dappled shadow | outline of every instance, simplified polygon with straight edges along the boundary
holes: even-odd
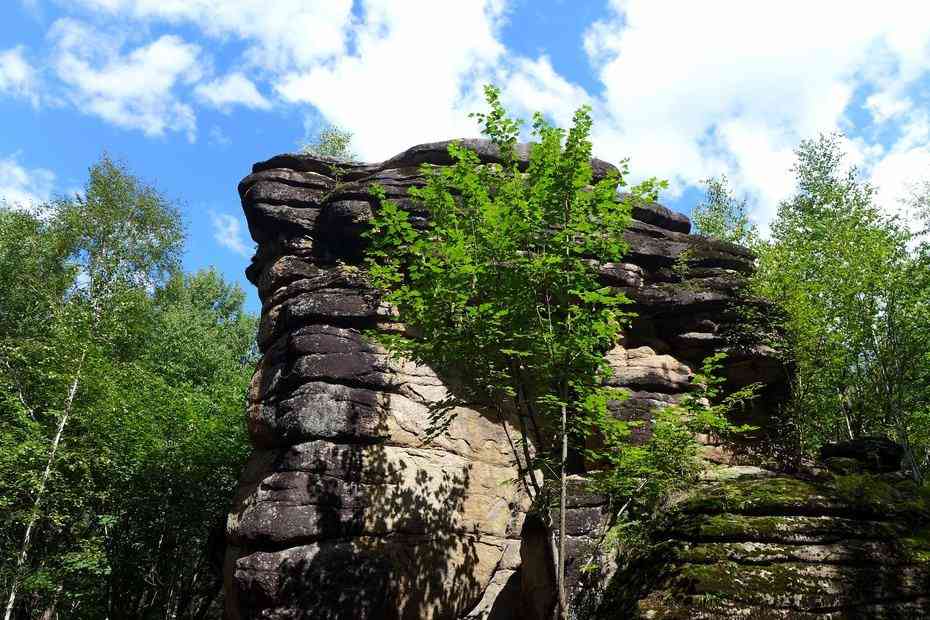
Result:
[[[470,465],[460,468],[433,466],[410,449],[381,444],[340,445],[338,462],[317,463],[317,470],[338,472],[337,477],[327,473],[309,476],[307,483],[314,503],[306,516],[315,522],[305,541],[296,540],[281,551],[268,550],[274,557],[263,568],[277,573],[272,577],[245,577],[240,598],[243,617],[272,617],[334,619],[454,618],[479,598],[483,587],[474,573],[479,560],[479,535],[463,526],[464,504],[470,481]],[[301,531],[300,524],[293,525],[290,534]]]
[[[436,443],[424,443],[419,435],[403,438],[410,430],[396,408],[400,388],[394,382],[378,390],[353,386],[353,408],[339,428],[346,433],[330,439],[313,439],[269,451],[275,456],[254,477],[244,473],[238,534],[244,538],[232,571],[237,598],[235,605],[241,618],[401,619],[426,618],[462,618],[478,603],[503,560],[505,547],[518,542],[499,531],[501,521],[514,522],[523,504],[517,484],[493,476],[508,471],[506,462],[486,464],[479,459],[480,443],[501,439],[480,434],[458,437],[446,427]],[[291,442],[314,423],[291,424],[294,418],[321,414],[321,409],[306,410],[307,399],[318,395],[290,377],[287,368],[297,365],[293,359],[283,361],[283,378],[276,379],[275,433]],[[469,408],[470,424],[500,424],[492,415]],[[512,597],[519,584],[519,573],[508,569],[501,579],[513,572],[502,591]],[[429,408],[421,403],[411,414],[425,416]],[[498,604],[490,617],[506,617]],[[373,405],[376,410],[375,421],[367,410]]]

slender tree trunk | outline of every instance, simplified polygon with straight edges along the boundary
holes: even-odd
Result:
[[[57,616],[57,605],[64,585],[59,584],[56,589],[52,601],[46,608],[41,615],[40,620],[56,620]]]
[[[566,475],[567,453],[567,417],[566,406],[563,402],[561,409],[561,427],[562,439],[561,462],[561,474],[559,540],[558,567],[558,577],[557,581],[559,601],[560,620],[568,620],[568,605],[565,584],[565,562],[566,520],[566,504],[567,488]]]
[[[75,375],[68,391],[64,409],[61,416],[55,437],[52,442],[46,466],[34,502],[30,519],[25,532],[20,553],[18,557],[10,593],[5,613],[4,620],[11,620],[20,582],[21,572],[28,556],[29,546],[33,530],[39,518],[41,502],[54,464],[54,460],[66,425],[72,411],[73,402],[78,388],[86,353],[86,348],[81,355]]]

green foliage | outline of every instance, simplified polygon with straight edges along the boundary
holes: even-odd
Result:
[[[670,498],[693,488],[698,482],[705,465],[701,460],[695,434],[700,433],[713,436],[720,440],[732,440],[741,433],[755,429],[747,425],[734,425],[729,420],[730,416],[755,397],[759,386],[754,384],[730,394],[724,392],[721,371],[725,354],[719,353],[704,359],[701,371],[692,378],[693,390],[687,393],[679,403],[654,411],[650,438],[645,443],[638,445],[626,445],[621,450],[608,452],[609,465],[596,479],[598,490],[608,493],[618,510],[617,517],[602,541],[603,548],[615,552],[620,562],[629,562],[660,549],[652,538]],[[587,571],[599,570],[596,563],[586,566]]]
[[[556,470],[550,459],[562,406],[568,408],[569,436],[578,451],[596,430],[610,441],[626,435],[624,425],[607,415],[606,402],[617,395],[603,384],[610,371],[603,354],[614,344],[627,318],[624,295],[600,285],[590,260],[618,261],[626,248],[621,236],[630,216],[630,203],[617,200],[616,187],[625,181],[614,173],[594,183],[590,162],[590,111],[584,107],[575,114],[573,127],[567,132],[549,125],[540,114],[534,117],[532,128],[534,142],[524,171],[514,153],[521,124],[506,115],[495,88],[486,88],[490,112],[476,115],[483,132],[500,150],[500,163],[482,164],[475,153],[456,143],[449,146],[453,166],[425,169],[426,187],[410,190],[411,196],[429,212],[429,222],[415,227],[411,214],[384,199],[369,234],[368,270],[372,283],[382,290],[410,331],[424,337],[381,336],[391,350],[456,378],[460,399],[504,414],[516,412],[527,435],[538,450],[534,459],[526,449],[522,466],[533,488],[541,486],[531,472],[541,465],[548,475]],[[654,180],[634,188],[630,200],[651,198],[659,184]]]
[[[208,543],[212,529],[223,517],[248,445],[240,416],[250,370],[255,320],[242,312],[243,292],[212,271],[183,276],[178,267],[183,232],[176,210],[154,190],[105,156],[91,171],[83,196],[54,202],[35,213],[0,210],[0,286],[10,293],[0,296],[0,588],[8,595],[14,576],[21,579],[16,618],[31,618],[56,605],[61,618],[140,617],[151,614],[189,619],[210,606],[220,585]],[[35,523],[26,560],[17,572],[17,560],[28,524]],[[58,427],[64,428],[53,459],[49,456]]]
[[[315,140],[304,144],[300,146],[302,153],[348,160],[354,160],[356,156],[351,145],[353,136],[351,132],[334,125],[328,125],[319,131]]]
[[[568,132],[550,126],[539,114],[534,117],[528,164],[521,164],[514,153],[521,124],[506,115],[495,88],[486,89],[490,111],[477,117],[485,134],[501,152],[497,163],[482,163],[476,154],[458,144],[450,145],[451,167],[424,167],[426,186],[409,192],[429,218],[418,217],[386,199],[383,189],[373,189],[381,204],[369,231],[368,275],[407,327],[407,333],[375,334],[395,354],[432,367],[452,385],[456,396],[435,406],[434,432],[442,432],[457,401],[480,407],[507,423],[515,415],[521,436],[512,443],[526,484],[545,520],[556,495],[553,487],[562,465],[557,448],[565,435],[575,455],[600,471],[587,470],[599,489],[612,495],[614,509],[622,518],[610,536],[628,541],[643,536],[653,514],[669,494],[696,481],[700,468],[695,431],[727,436],[747,429],[729,424],[725,414],[753,396],[754,386],[725,398],[719,373],[723,354],[708,358],[692,392],[679,403],[656,413],[649,442],[636,446],[629,442],[632,424],[610,414],[611,402],[624,398],[622,391],[604,386],[611,372],[604,354],[613,347],[630,316],[621,293],[601,285],[593,261],[619,261],[627,249],[622,240],[633,200],[653,199],[661,184],[653,179],[633,188],[626,200],[616,194],[626,172],[594,182],[590,162],[590,110],[579,109]],[[564,434],[560,424],[563,410],[568,414]]]
[[[787,344],[798,366],[789,413],[793,411],[806,449],[811,451],[826,441],[871,434],[888,435],[905,445],[914,474],[919,477],[928,465],[927,425],[930,397],[930,252],[898,220],[885,214],[875,203],[875,189],[861,179],[856,168],[845,166],[838,136],[833,135],[800,144],[796,167],[797,193],[779,206],[770,242],[759,246],[760,269],[754,280],[754,292],[774,301],[784,313]]]
[[[925,242],[930,234],[930,180],[926,180],[921,183],[916,185],[912,189],[911,196],[905,202],[906,208],[905,212],[916,224],[916,232]]]
[[[735,425],[729,422],[730,414],[740,410],[756,397],[762,385],[757,383],[751,384],[732,392],[726,393],[723,388],[725,380],[722,375],[723,362],[728,354],[719,352],[703,359],[701,371],[694,376],[692,382],[698,389],[685,395],[680,406],[683,410],[689,426],[695,432],[708,433],[719,439],[732,438],[733,435],[755,430],[751,425]]]
[[[683,285],[687,286],[690,271],[689,261],[693,259],[693,252],[689,247],[679,253],[675,258],[672,266],[672,270],[676,277]]]
[[[755,429],[748,425],[736,425],[730,422],[730,416],[755,397],[760,386],[754,383],[728,395],[724,392],[721,371],[725,353],[718,353],[704,359],[701,372],[695,374],[692,380],[693,389],[682,397],[680,403],[655,410],[650,439],[642,445],[630,445],[606,455],[610,463],[599,479],[601,489],[621,501],[632,498],[631,510],[626,521],[652,518],[668,496],[695,483],[702,468],[698,455],[698,445],[695,440],[695,433],[705,434],[721,441],[731,440],[740,434]],[[620,524],[621,530],[632,526],[628,524]]]
[[[726,175],[717,178],[713,177],[705,180],[706,191],[705,200],[694,207],[691,217],[697,234],[706,236],[750,247],[754,247],[759,241],[758,231],[748,215],[747,199],[737,199],[730,188]]]

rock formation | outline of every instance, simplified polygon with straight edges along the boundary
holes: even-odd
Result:
[[[757,618],[771,619],[930,618],[930,500],[907,476],[867,459],[844,457],[811,469],[803,476],[789,476],[749,466],[722,467],[708,472],[707,480],[670,508],[654,538],[655,546],[630,562],[615,574],[597,617],[673,619]]]
[[[459,406],[443,435],[425,444],[430,406],[448,397],[450,386],[429,369],[389,358],[365,331],[398,329],[393,315],[367,286],[359,267],[364,245],[360,235],[378,205],[368,189],[375,183],[421,218],[406,190],[421,183],[420,164],[448,165],[447,142],[416,146],[380,164],[357,164],[306,155],[282,155],[257,164],[238,187],[251,233],[259,247],[247,272],[263,303],[258,341],[262,356],[249,391],[248,423],[253,449],[227,524],[226,594],[230,619],[426,618],[493,619],[549,617],[554,595],[549,546],[513,465],[517,422]],[[783,609],[816,604],[790,595],[750,601],[728,595],[723,583],[765,571],[727,572],[728,567],[760,566],[746,557],[799,564],[796,578],[832,580],[832,544],[875,512],[846,510],[819,482],[780,477],[762,470],[732,469],[739,452],[708,444],[704,453],[719,478],[679,502],[657,543],[670,551],[666,559],[640,558],[620,568],[609,582],[591,585],[579,569],[595,553],[606,524],[605,498],[586,492],[582,478],[575,478],[567,518],[571,593],[578,605],[609,618],[639,611],[665,617],[687,617],[704,592],[732,611],[744,604]],[[637,317],[619,347],[607,353],[614,370],[612,384],[630,389],[630,399],[612,404],[614,415],[648,422],[655,409],[677,401],[689,389],[694,367],[709,353],[728,350],[726,374],[730,388],[759,381],[765,384],[760,406],[746,414],[765,431],[774,403],[785,395],[786,369],[778,357],[744,326],[740,308],[753,304],[739,292],[754,258],[745,248],[692,235],[688,219],[657,204],[639,204],[625,237],[631,248],[624,263],[593,264],[606,284],[620,288],[632,299]],[[498,155],[488,141],[463,141],[488,163]],[[881,552],[867,543],[844,549],[845,554]],[[720,578],[701,590],[701,569]],[[647,422],[631,440],[644,441],[650,430]],[[604,175],[610,165],[595,159],[595,174]]]

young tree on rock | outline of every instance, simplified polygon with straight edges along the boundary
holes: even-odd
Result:
[[[422,337],[381,336],[390,349],[441,372],[454,375],[463,401],[495,411],[503,418],[514,411],[523,433],[513,442],[526,487],[553,535],[560,617],[567,617],[568,605],[564,582],[566,485],[570,450],[582,452],[587,438],[596,430],[611,447],[627,434],[626,426],[607,414],[607,401],[617,395],[603,385],[611,370],[603,354],[615,344],[627,319],[624,295],[601,284],[592,261],[618,262],[626,249],[622,234],[630,218],[630,201],[653,198],[659,184],[652,179],[634,188],[625,200],[618,199],[617,188],[625,179],[615,170],[596,180],[591,168],[590,110],[581,107],[568,131],[550,126],[540,114],[534,115],[528,163],[521,164],[516,150],[521,123],[508,117],[494,87],[485,88],[489,112],[476,115],[484,134],[497,149],[496,163],[482,163],[475,152],[458,143],[450,145],[451,167],[425,168],[426,186],[409,193],[428,213],[428,222],[414,226],[412,215],[384,198],[371,228],[368,267],[371,279],[411,331]],[[554,498],[558,498],[560,523],[552,522]],[[449,420],[435,419],[437,433]]]
[[[748,216],[748,204],[746,199],[737,199],[730,187],[726,175],[719,177],[710,177],[703,182],[706,188],[704,200],[694,207],[691,217],[697,233],[703,235],[753,248],[758,241],[758,233],[755,226]]]
[[[352,149],[352,143],[353,133],[336,125],[327,125],[319,131],[315,140],[305,143],[301,146],[301,151],[308,154],[347,160],[354,160],[356,156]]]

